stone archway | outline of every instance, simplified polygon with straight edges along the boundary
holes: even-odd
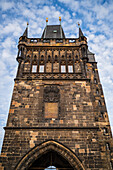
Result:
[[[66,162],[65,163],[70,169],[77,170],[85,170],[85,169],[80,161],[74,153],[69,149],[65,146],[58,142],[53,140],[48,140],[50,141],[46,141],[35,147],[24,156],[20,161],[15,168],[17,170],[23,170],[28,169],[28,170],[32,169],[33,166],[40,166],[42,165],[38,162],[41,162],[40,159],[43,160],[43,158],[47,156],[49,154],[53,154],[53,156],[55,155],[57,159],[59,157],[61,160],[62,163],[62,160]],[[47,167],[45,166],[50,166],[47,162],[43,168],[41,169],[45,169]],[[56,165],[58,166],[56,162],[54,160],[53,165],[56,166]],[[60,164],[62,165],[61,162]]]

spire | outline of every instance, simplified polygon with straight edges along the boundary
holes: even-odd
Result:
[[[27,21],[27,26],[22,36],[27,37],[28,37],[28,27],[29,23]]]
[[[78,22],[77,22],[79,29],[79,38],[82,37],[84,37],[84,35],[80,27],[80,23]]]
[[[79,28],[79,38],[82,37],[84,37],[84,35],[80,27]]]

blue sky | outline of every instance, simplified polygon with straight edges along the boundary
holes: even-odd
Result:
[[[13,90],[15,75],[16,77],[17,65],[18,65],[16,61],[18,40],[23,33],[25,29],[27,21],[29,22],[29,37],[40,37],[46,24],[45,21],[46,17],[48,17],[48,24],[59,24],[59,15],[62,19],[62,26],[67,37],[78,37],[78,29],[77,22],[80,22],[84,35],[88,38],[88,42],[89,48],[95,55],[98,66],[101,83],[102,83],[109,117],[112,129],[113,129],[113,1],[111,0],[49,0],[14,0],[10,1],[6,0],[0,0],[0,146],[2,145],[4,130],[3,132],[3,128],[6,124],[10,103]]]

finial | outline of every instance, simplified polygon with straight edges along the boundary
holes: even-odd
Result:
[[[46,26],[48,22],[48,18],[46,18]]]
[[[60,24],[61,26],[61,17],[59,17]]]
[[[29,24],[27,21],[27,29]]]
[[[77,21],[78,27],[80,27],[80,23],[78,22]]]

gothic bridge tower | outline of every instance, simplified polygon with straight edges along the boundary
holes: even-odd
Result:
[[[61,25],[47,25],[44,30],[41,38],[28,38],[28,28],[26,28],[25,32],[19,39],[17,60],[19,64],[12,97],[7,124],[5,128],[5,135],[0,160],[1,160],[0,167],[5,170],[44,170],[51,166],[59,170],[108,170],[113,169],[113,141],[109,122],[101,83],[100,83],[97,66],[97,62],[95,60],[94,54],[88,50],[87,39],[83,34],[80,27],[79,30],[79,38],[66,38]]]

